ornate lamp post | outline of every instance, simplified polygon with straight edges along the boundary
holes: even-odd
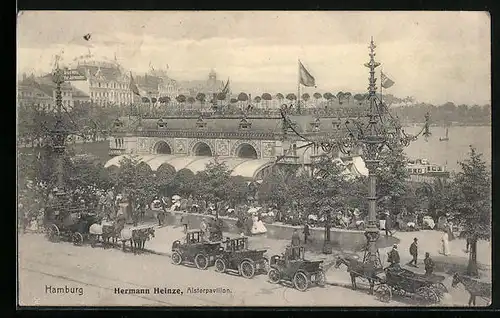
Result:
[[[54,128],[51,132],[52,136],[52,140],[54,152],[57,156],[56,160],[57,170],[57,186],[58,192],[56,193],[60,196],[64,195],[64,190],[65,186],[64,181],[64,163],[65,145],[66,139],[69,134],[69,132],[66,128],[62,120],[62,100],[61,85],[64,81],[64,71],[60,69],[58,63],[53,75],[53,80],[56,84],[56,123]]]
[[[376,84],[375,69],[381,64],[375,61],[375,45],[372,37],[369,47],[370,62],[364,64],[369,70],[369,82],[367,102],[368,106],[368,112],[366,116],[353,120],[346,120],[342,126],[340,121],[334,124],[340,131],[341,127],[347,133],[342,137],[329,138],[324,141],[311,141],[311,145],[321,148],[325,154],[336,156],[339,151],[350,156],[353,150],[361,150],[368,172],[368,219],[365,234],[367,241],[364,258],[364,262],[371,263],[377,268],[382,267],[378,250],[376,243],[379,237],[379,230],[376,223],[376,203],[377,199],[376,188],[376,171],[379,165],[381,152],[386,147],[391,149],[396,148],[406,147],[422,133],[425,137],[430,136],[429,125],[430,115],[426,114],[424,128],[416,135],[407,135],[398,120],[392,116],[386,107],[376,94],[377,89]],[[283,115],[284,121],[289,121],[287,116]],[[329,250],[328,245],[325,241],[325,250]]]

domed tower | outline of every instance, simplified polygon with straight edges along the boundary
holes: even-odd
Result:
[[[209,74],[209,76],[208,83],[210,87],[214,87],[216,83],[217,79],[217,77],[216,72],[212,69]]]

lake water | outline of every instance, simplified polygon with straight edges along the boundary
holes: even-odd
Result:
[[[427,141],[422,137],[410,144],[405,151],[409,158],[415,159],[420,158],[428,159],[432,163],[442,165],[446,165],[448,171],[461,171],[458,162],[468,158],[469,145],[474,146],[479,152],[483,154],[483,160],[491,167],[491,126],[449,126],[448,141],[439,141],[439,138],[445,136],[445,127],[431,127],[432,136]],[[422,127],[406,127],[405,131],[410,134],[418,133]]]

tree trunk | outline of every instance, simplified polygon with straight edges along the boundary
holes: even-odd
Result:
[[[467,269],[467,274],[471,276],[475,276],[475,277],[479,276],[477,262],[477,240],[478,239],[474,238],[471,243],[470,250],[469,259],[469,263]]]

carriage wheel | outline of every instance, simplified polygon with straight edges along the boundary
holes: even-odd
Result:
[[[83,243],[84,239],[82,234],[78,232],[74,232],[72,236],[72,240],[73,244],[77,246],[81,246]]]
[[[215,261],[215,269],[217,272],[224,273],[226,270],[226,264],[224,260],[220,258]]]
[[[444,284],[440,282],[441,283],[439,283],[432,285],[432,288],[437,292],[440,294],[448,293],[448,290]]]
[[[322,287],[325,286],[326,281],[326,277],[324,272],[322,271],[320,271],[316,273],[315,281],[317,285]]]
[[[307,276],[302,272],[296,272],[294,276],[293,281],[295,288],[299,290],[300,291],[304,291],[308,289],[309,285],[309,280]]]
[[[374,291],[378,299],[383,302],[389,302],[392,298],[392,291],[390,287],[386,284],[381,284],[377,286]]]
[[[268,277],[270,282],[274,284],[278,283],[281,280],[280,273],[277,269],[273,268],[271,268],[268,273]]]
[[[198,269],[205,270],[208,266],[208,261],[207,257],[203,254],[197,254],[195,257],[195,264]]]
[[[416,295],[422,298],[431,303],[437,303],[440,301],[439,297],[435,291],[432,288],[428,287],[422,287],[418,289],[417,288]]]
[[[240,274],[244,277],[248,279],[254,277],[255,273],[255,267],[250,261],[246,260],[245,260],[241,262],[240,267]]]
[[[60,239],[60,232],[58,228],[55,224],[52,224],[48,227],[47,232],[47,236],[50,242],[58,242]]]
[[[180,265],[182,261],[182,257],[181,256],[178,252],[174,251],[171,256],[172,263],[176,265]]]

